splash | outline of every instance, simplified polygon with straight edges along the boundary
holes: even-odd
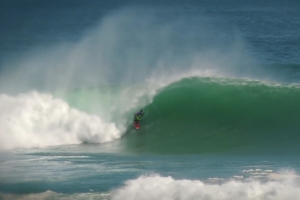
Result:
[[[20,94],[16,96],[0,95],[0,127],[1,148],[7,149],[16,148],[25,148],[42,147],[54,145],[69,144],[76,144],[84,142],[95,143],[100,143],[107,142],[120,137],[122,133],[116,127],[114,123],[107,122],[95,115],[90,115],[88,114],[69,107],[67,103],[59,99],[53,97],[49,94],[43,94],[36,92],[32,92],[28,93]]]

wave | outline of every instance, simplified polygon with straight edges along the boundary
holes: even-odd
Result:
[[[232,150],[236,152],[245,151],[253,152],[270,151],[281,152],[295,150],[298,146],[297,142],[300,138],[299,132],[300,128],[299,120],[300,112],[300,108],[298,104],[300,100],[300,87],[296,85],[270,84],[258,81],[241,79],[217,78],[196,78],[188,78],[174,83],[163,89],[154,98],[152,103],[145,107],[146,115],[142,122],[142,127],[138,134],[133,134],[129,131],[123,138],[129,149],[140,152],[165,153],[195,153],[222,152]]]
[[[297,104],[300,100],[300,87],[296,85],[273,84],[253,80],[226,78],[192,77],[176,81],[164,87],[141,87],[111,87],[76,90],[65,96],[65,101],[55,98],[51,95],[34,92],[20,94],[16,96],[0,95],[1,149],[45,147],[56,145],[87,143],[100,143],[109,142],[121,137],[120,145],[130,152],[151,153],[207,153],[230,152],[241,153],[254,152],[258,153],[267,152],[281,153],[294,151],[298,149],[298,145],[300,125],[298,121],[300,114],[300,108]],[[141,122],[141,129],[137,132],[132,129],[132,113],[143,107],[146,113]]]
[[[298,147],[300,125],[298,121],[300,114],[300,108],[297,104],[300,100],[300,87],[296,85],[273,84],[253,80],[226,78],[192,77],[176,81],[164,87],[154,87],[151,94],[147,94],[149,87],[133,87],[129,88],[111,87],[76,90],[65,96],[66,101],[56,98],[49,94],[34,92],[20,94],[16,96],[0,95],[1,149],[45,147],[56,145],[87,143],[101,143],[108,142],[121,138],[118,144],[130,152],[149,153],[217,153],[221,152],[250,153],[274,152],[280,153],[296,151]],[[146,113],[141,122],[141,129],[137,132],[132,129],[132,113],[143,107]]]

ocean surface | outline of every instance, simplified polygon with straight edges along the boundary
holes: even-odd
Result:
[[[17,200],[45,199],[82,200],[88,199],[113,200],[300,200],[300,2],[295,0],[282,1],[278,0],[254,1],[240,0],[165,0],[161,1],[131,0],[50,0],[0,0],[0,199]],[[141,121],[141,130],[134,130],[132,123],[134,113],[144,108],[145,114]]]

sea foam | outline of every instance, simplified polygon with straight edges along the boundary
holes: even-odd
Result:
[[[271,181],[263,183],[258,181],[253,181],[245,182],[233,180],[220,184],[207,184],[199,180],[176,180],[171,177],[162,177],[158,175],[152,176],[142,176],[134,180],[130,180],[125,183],[125,186],[117,190],[113,195],[112,200],[123,200],[127,199],[134,200],[144,200],[161,199],[170,200],[174,199],[179,200],[190,200],[194,199],[201,200],[272,200],[297,200],[300,196],[300,190],[299,185],[295,184],[293,181],[289,180],[277,182]]]
[[[66,144],[76,144],[84,142],[95,143],[100,143],[107,142],[120,137],[121,133],[114,123],[108,122],[95,115],[90,115],[84,112],[69,107],[67,103],[60,99],[56,98],[49,94],[43,94],[36,92],[30,92],[12,96],[6,95],[4,94],[0,95],[0,148],[4,149],[41,147]]]

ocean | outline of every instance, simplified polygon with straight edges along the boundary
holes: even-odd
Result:
[[[78,199],[123,200],[300,200],[300,105],[300,2],[293,0],[284,1],[274,0],[259,1],[235,0],[168,0],[158,1],[134,0],[112,1],[80,0],[0,0],[0,199],[9,200],[53,199],[74,200]],[[135,130],[132,123],[134,114],[141,109],[145,112],[139,130]]]

